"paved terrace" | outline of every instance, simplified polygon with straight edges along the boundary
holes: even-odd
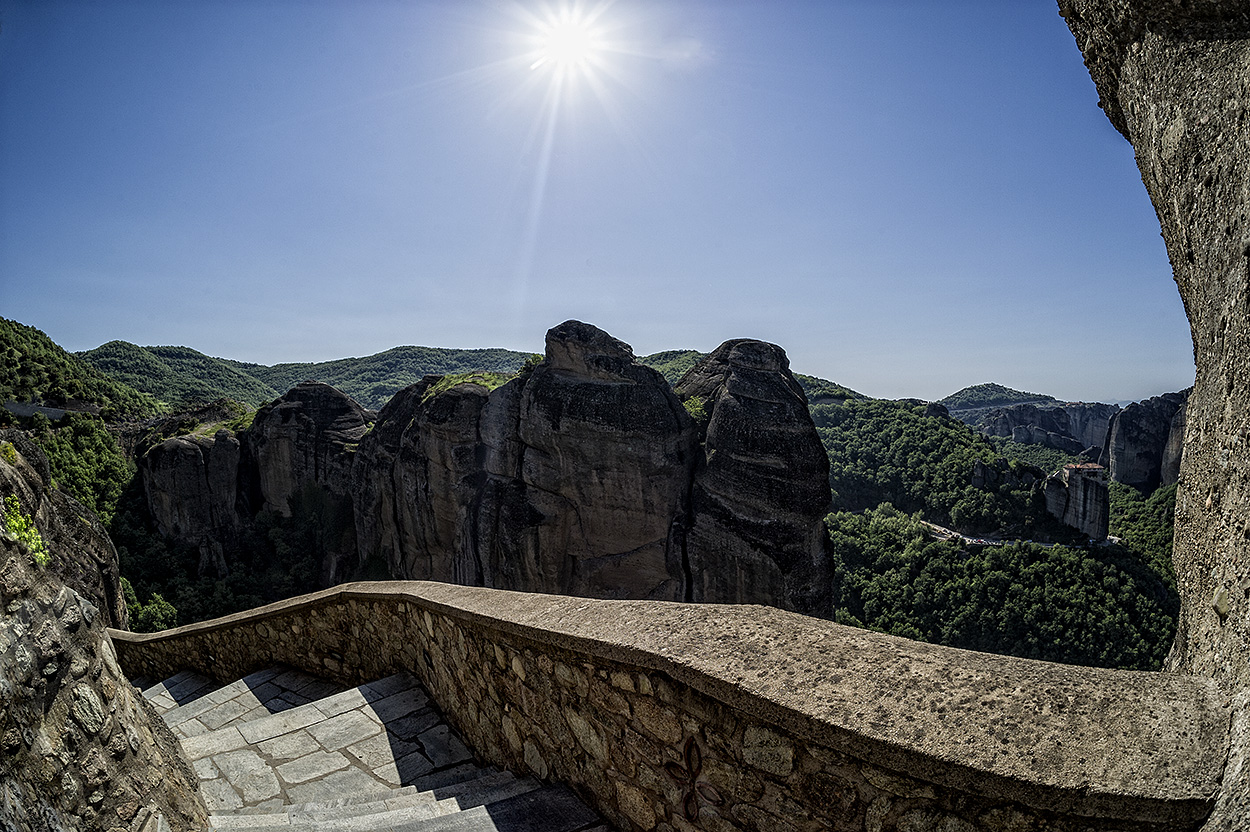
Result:
[[[860,630],[764,607],[591,600],[419,582],[353,583],[232,616],[157,634],[110,632],[126,672],[158,679],[192,666],[224,682],[279,662],[348,685],[406,670],[416,675],[481,760],[568,784],[622,829],[649,829],[681,820],[693,828],[842,828],[849,819],[861,828],[935,828],[947,818],[990,830],[1009,818],[1059,829],[1194,829],[1209,814],[1227,756],[1228,706],[1212,680],[1168,674],[1090,669],[945,648]]]

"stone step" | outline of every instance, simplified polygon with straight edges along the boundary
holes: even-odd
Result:
[[[348,795],[374,793],[415,783],[424,776],[471,762],[472,755],[431,706],[415,677],[402,673],[277,713],[250,719],[182,739],[183,748],[201,779],[201,793],[213,813],[250,808],[276,810],[288,804],[328,801]]]
[[[509,777],[515,776],[494,767],[482,767],[466,763],[416,778],[411,785],[377,791],[360,792],[328,800],[263,807],[245,807],[216,813],[219,817],[231,814],[250,815],[327,809],[427,792],[436,792],[438,797],[458,795],[462,787],[470,787],[475,780],[505,773]]]
[[[221,687],[221,684],[207,677],[187,669],[161,682],[141,690],[142,694],[156,709],[161,715],[183,705],[191,702]]]
[[[450,807],[455,799],[440,802],[435,808],[449,810],[431,815],[428,807],[408,806],[369,814],[346,817],[292,818],[288,816],[249,816],[262,824],[247,827],[220,825],[225,818],[218,816],[210,817],[210,829],[220,832],[245,828],[257,832],[372,832],[377,829],[395,832],[572,832],[602,828],[600,819],[564,786],[540,787],[528,780],[529,789],[518,793],[513,793],[464,809]]]
[[[390,809],[423,804],[433,804],[450,799],[456,800],[458,808],[479,804],[494,794],[496,800],[506,796],[500,789],[509,789],[519,782],[512,773],[495,769],[475,768],[468,780],[432,789],[421,790],[414,786],[407,786],[382,792],[351,795],[326,801],[291,804],[265,810],[238,810],[215,815],[221,828],[252,828],[276,815],[284,814],[293,819],[345,817],[355,814],[367,814]]]
[[[343,691],[347,687],[299,671],[278,667],[259,671],[166,712],[161,716],[180,738],[196,736],[231,725],[236,725],[306,704]]]
[[[537,789],[540,784],[530,779],[520,780],[508,772],[499,772],[489,777],[481,778],[466,786],[459,795],[447,794],[444,790],[405,794],[379,800],[353,803],[336,807],[297,810],[293,807],[285,813],[214,816],[215,828],[222,830],[289,828],[313,825],[324,829],[328,824],[363,818],[372,818],[379,826],[427,819],[460,811],[464,809],[493,803]]]

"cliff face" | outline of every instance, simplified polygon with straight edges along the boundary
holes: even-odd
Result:
[[[976,425],[982,432],[992,436],[1008,437],[1014,441],[1029,444],[1040,444],[1070,453],[1079,453],[1090,447],[1100,448],[1104,445],[1110,421],[1118,411],[1118,406],[1098,403],[1072,403],[1053,407],[1044,407],[1032,404],[1019,404],[996,409],[980,417]]]
[[[1185,392],[1167,394],[1128,405],[1112,419],[1101,461],[1109,469],[1112,480],[1148,490],[1169,482],[1164,477],[1166,467],[1173,483],[1183,443]],[[1182,414],[1177,422],[1177,413]]]
[[[114,623],[125,626],[125,609],[117,588],[116,555],[92,513],[48,486],[43,455],[17,431],[5,431],[4,440],[16,453],[0,455],[0,496],[16,496],[35,521],[51,558],[48,567],[37,567],[26,548],[0,534],[0,603],[5,613],[0,626],[0,827],[25,832],[154,828],[143,825],[159,814],[177,831],[204,829],[207,814],[198,796],[196,776],[181,758],[172,734],[120,672],[104,627]]]
[[[148,451],[140,461],[150,506],[163,532],[201,547],[203,568],[228,569],[230,541],[260,509],[289,516],[307,503],[349,522],[351,529],[330,538],[323,580],[331,584],[376,557],[397,577],[592,597],[766,603],[827,616],[828,571],[822,519],[830,503],[827,458],[811,421],[804,396],[780,347],[755,341],[729,341],[691,370],[678,389],[702,406],[704,417],[698,425],[660,373],[636,362],[630,346],[587,324],[571,320],[548,331],[544,361],[494,390],[485,376],[453,384],[431,376],[397,394],[369,426],[371,414],[328,385],[304,383],[258,412],[252,425],[236,439],[228,433],[172,438]]]
[[[238,505],[238,478],[242,444],[228,431],[222,430],[212,438],[193,435],[171,438],[150,449],[142,459],[142,479],[148,505],[160,534],[195,545],[201,554],[200,573],[223,575],[228,571],[227,549],[243,522]]]
[[[260,510],[267,510],[288,518],[298,510],[314,511],[328,518],[347,518],[331,525],[323,539],[326,549],[321,568],[323,581],[333,584],[356,563],[355,524],[352,520],[352,467],[355,447],[368,429],[373,415],[348,397],[328,385],[308,381],[257,411],[251,427],[236,435],[221,429],[212,437],[191,434],[167,439],[138,456],[138,464],[149,509],[160,533],[200,549],[200,574],[226,575],[238,537]]]
[[[17,497],[24,513],[30,516],[39,530],[51,559],[49,569],[71,589],[103,612],[105,625],[117,627],[128,627],[128,613],[119,586],[120,575],[117,551],[94,513],[53,486],[47,458],[41,450],[19,430],[2,430],[0,436],[0,498],[10,495]]]
[[[1106,470],[1100,466],[1089,468],[1078,466],[1066,466],[1045,479],[1042,489],[1048,512],[1066,525],[1079,530],[1094,540],[1105,540],[1108,534],[1109,516],[1109,490],[1103,478]]]
[[[548,332],[545,360],[530,372],[493,390],[469,381],[431,395],[432,378],[405,390],[383,410],[373,431],[361,443],[353,476],[360,549],[382,551],[395,576],[592,597],[768,603],[827,615],[823,517],[830,501],[827,460],[806,410],[805,400],[779,347],[754,341],[728,342],[690,372],[679,388],[682,397],[699,399],[706,417],[697,425],[660,374],[635,362],[631,347],[586,324],[570,320]]]
[[[824,546],[826,534],[822,520],[831,503],[828,459],[810,418],[805,397],[789,370],[788,360],[782,348],[758,341],[739,340],[726,342],[692,368],[676,387],[682,399],[699,399],[708,417],[691,492],[692,523],[686,542],[692,580],[691,600],[736,603],[766,603],[816,615],[828,614],[829,568]]]
[[[1184,455],[1180,462],[1173,561],[1182,602],[1177,637],[1167,663],[1170,669],[1213,676],[1233,691],[1241,691],[1226,785],[1205,830],[1240,830],[1250,812],[1250,786],[1244,773],[1250,754],[1250,730],[1246,729],[1250,676],[1250,456],[1245,450],[1250,427],[1250,218],[1250,132],[1246,129],[1250,84],[1250,9],[1243,1],[1197,0],[1183,4],[1161,0],[1060,0],[1059,7],[1082,51],[1108,117],[1133,146],[1144,183],[1156,211],[1192,332],[1197,377],[1184,414]]]
[[[549,331],[545,361],[528,374],[493,390],[469,381],[428,396],[429,379],[404,391],[381,412],[376,428],[361,444],[355,469],[358,527],[362,547],[378,546],[397,576],[563,594],[680,600],[683,591],[681,538],[675,533],[685,515],[686,490],[694,456],[694,424],[659,373],[635,362],[630,347],[591,326],[571,321]]]

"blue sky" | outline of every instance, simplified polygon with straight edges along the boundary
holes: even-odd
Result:
[[[588,69],[532,65],[544,15],[563,4],[534,2],[317,2],[313,0],[94,2],[0,0],[0,314],[38,327],[69,350],[89,349],[109,340],[187,345],[213,355],[271,364],[366,355],[401,344],[541,350],[544,330],[570,317],[592,322],[645,353],[674,348],[710,349],[728,338],[756,337],[783,345],[795,368],[876,396],[938,398],[966,385],[989,380],[1074,400],[1130,400],[1186,387],[1194,378],[1188,329],[1155,218],[1126,142],[1105,120],[1073,39],[1050,1],[632,2],[589,4],[597,45]]]

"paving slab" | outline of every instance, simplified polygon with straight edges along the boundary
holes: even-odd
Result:
[[[381,732],[382,727],[359,710],[353,710],[308,727],[308,733],[328,751],[339,750]]]
[[[213,762],[222,775],[240,794],[244,803],[251,805],[278,796],[282,789],[270,765],[253,749],[244,749],[214,755]]]
[[[277,774],[288,784],[299,784],[351,766],[351,761],[341,753],[321,751],[320,750],[276,767]]]

